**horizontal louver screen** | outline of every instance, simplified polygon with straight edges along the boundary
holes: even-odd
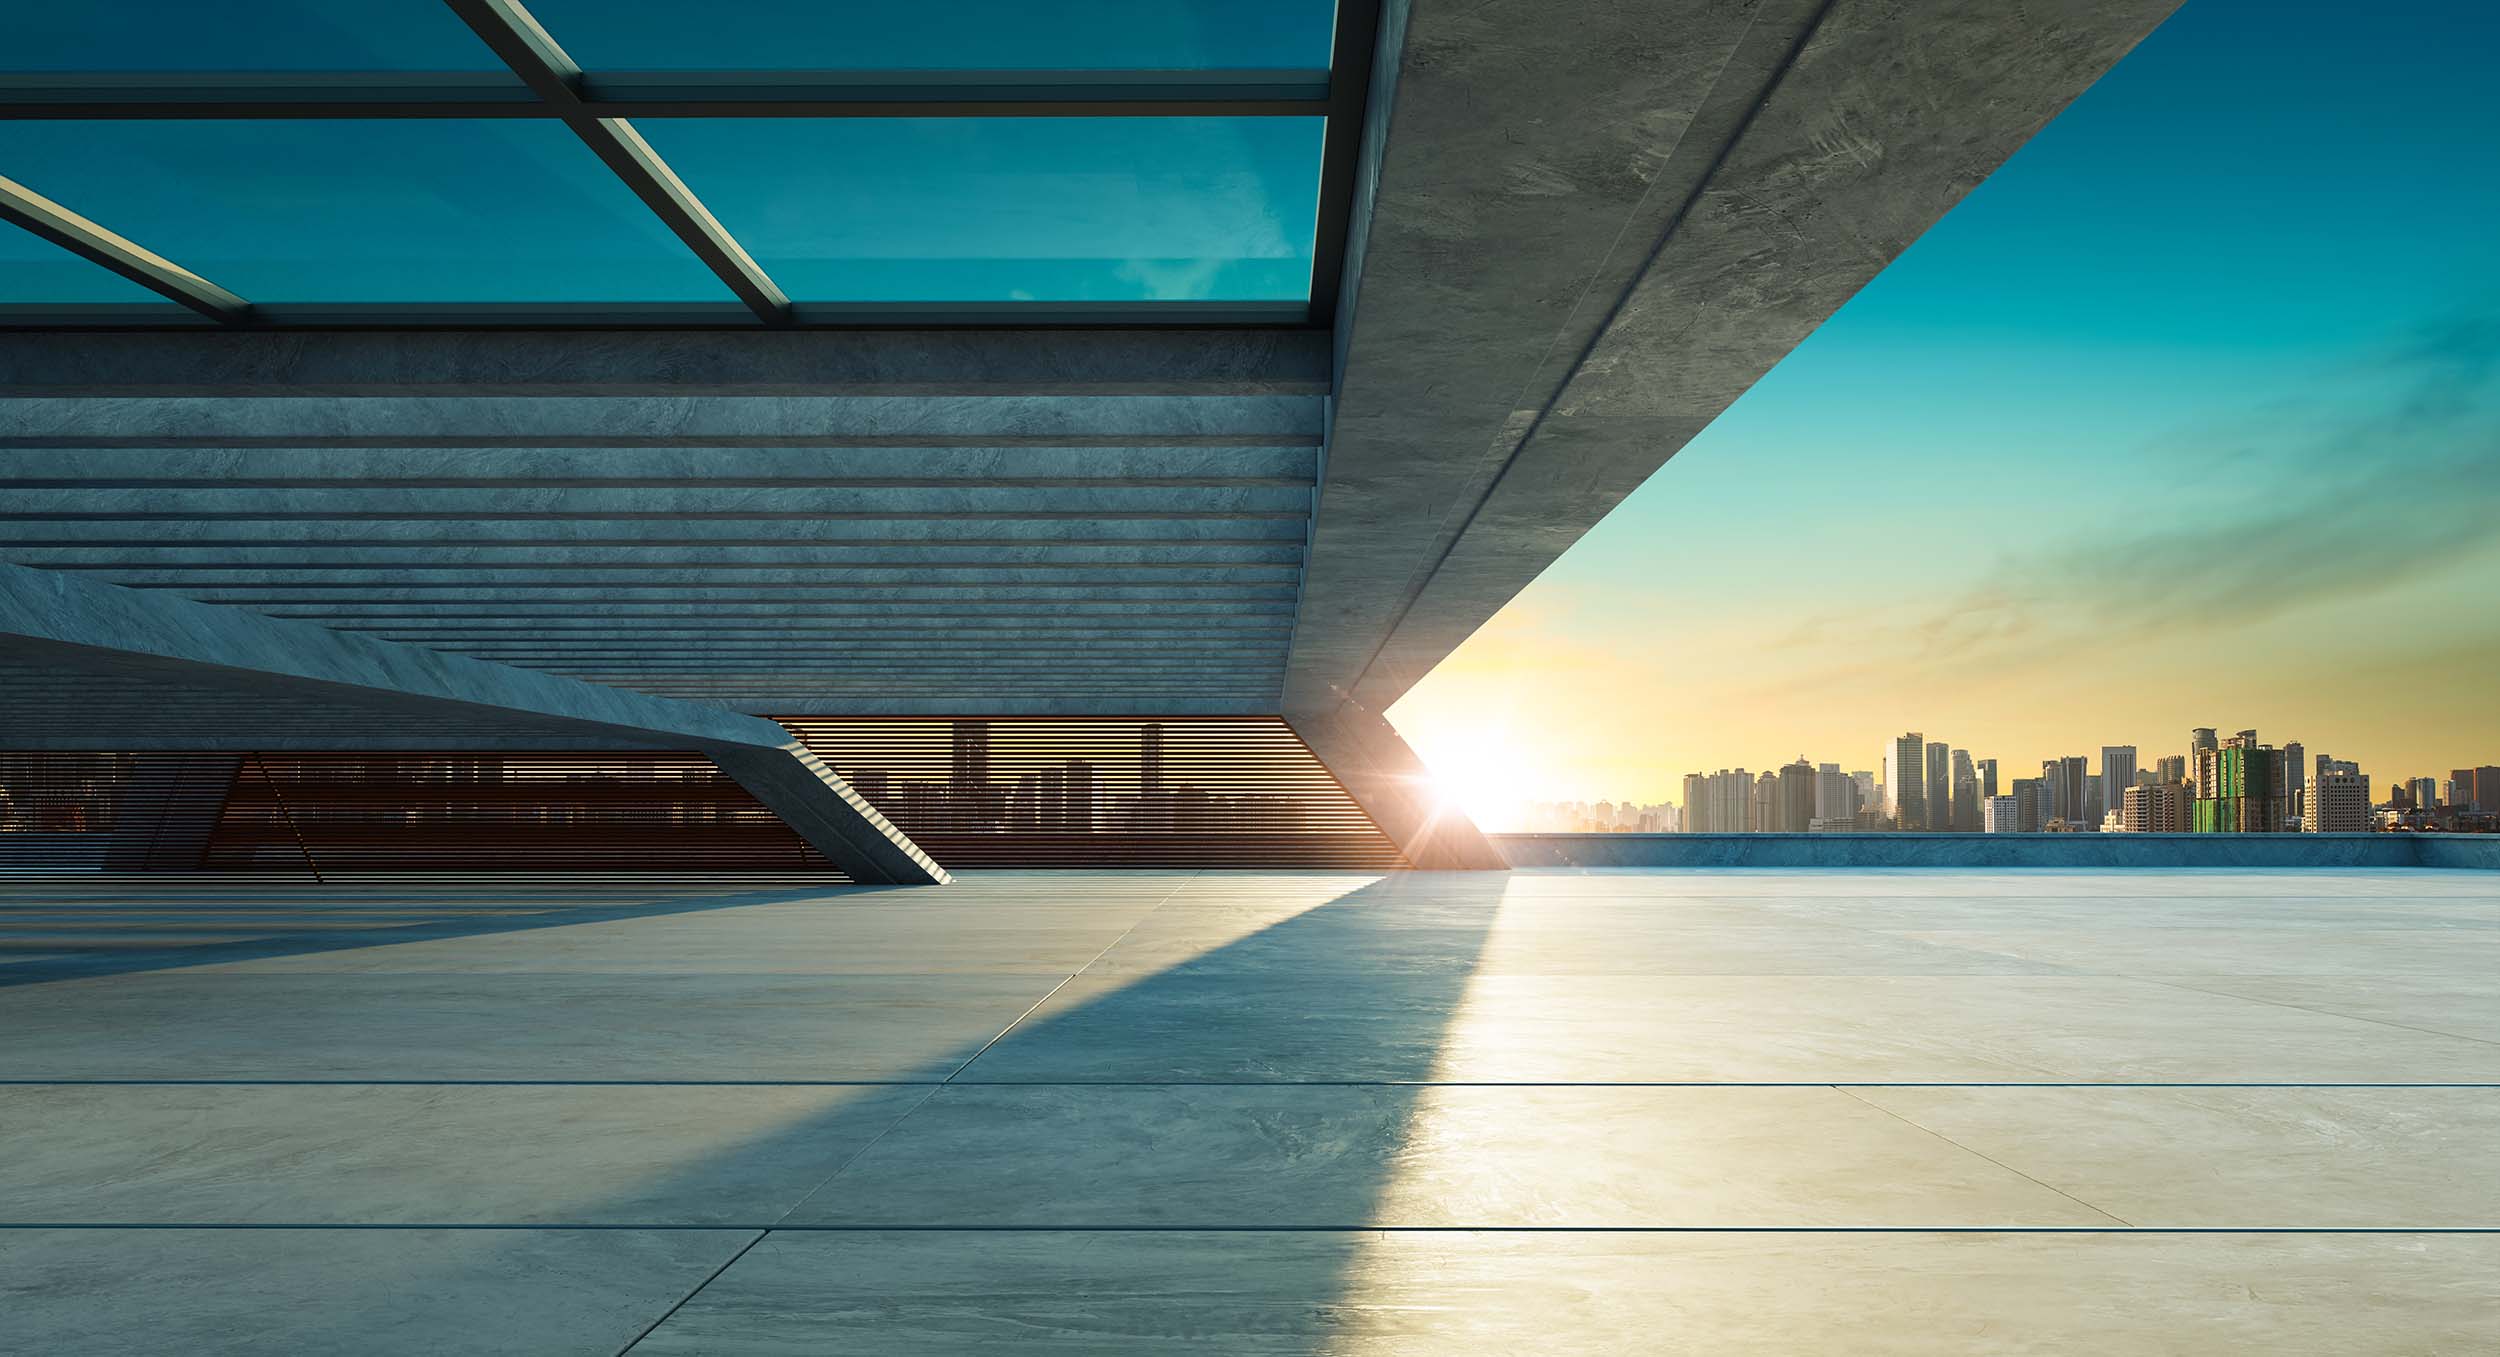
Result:
[[[0,871],[212,870],[339,875],[384,872],[764,872],[841,879],[835,869],[699,753],[445,752],[418,753],[0,754]],[[1283,722],[1272,718],[894,720],[783,718],[783,723],[939,862],[952,867],[1199,867],[1388,869],[1403,865],[1397,851]]]

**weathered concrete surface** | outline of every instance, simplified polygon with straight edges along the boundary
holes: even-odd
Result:
[[[116,879],[12,888],[0,940],[70,954],[0,965],[0,1203],[0,1334],[26,1353],[964,1354],[1536,1354],[1540,1357],[2488,1352],[2500,1269],[2500,875],[2322,869],[2302,872],[973,873],[943,894],[682,884],[648,898],[571,880],[327,885]],[[46,913],[121,925],[64,944]],[[168,913],[236,940],[152,934]]]
[[[1435,794],[1429,771],[1387,721],[1348,702],[1332,707],[1286,712],[1286,721],[1374,822],[1400,849],[1412,866],[1425,870],[1505,870],[1510,864],[1457,807]]]
[[[440,749],[446,724],[478,738],[557,747],[692,749],[705,753],[789,822],[792,829],[855,879],[877,882],[943,882],[946,874],[777,725],[749,716],[204,604],[14,565],[0,565],[0,636],[9,657],[0,670],[0,748],[183,751],[287,747],[326,722],[329,747],[371,748],[363,734],[429,739]],[[187,694],[195,706],[166,708],[168,693]]]
[[[96,336],[102,384],[77,395],[48,394],[68,378],[25,378],[0,405],[0,558],[489,659],[758,712],[1274,712],[1318,468],[1324,351],[1275,336],[1176,333],[1161,368],[1146,337],[1077,338],[1058,356],[1037,336],[894,336],[890,353],[864,335],[785,348],[769,336],[691,357],[684,337],[395,335],[351,346],[370,374],[307,348],[302,337]],[[702,665],[724,634],[772,644],[779,670]],[[322,395],[272,395],[299,377]],[[206,339],[211,349],[186,364],[182,345]]]
[[[1208,329],[1123,330],[603,331],[408,330],[310,334],[231,332],[164,334],[0,334],[0,396],[312,396],[949,395],[1000,389],[1034,395],[1325,394],[1330,388],[1328,337],[1316,331]]]
[[[2200,835],[2196,834],[1768,834],[1500,834],[1489,836],[1494,847],[1515,867],[1650,868],[2024,868],[2087,869],[2472,868],[2500,871],[2500,836],[2379,834]]]
[[[1286,678],[1288,707],[1351,695],[1376,710],[1395,700],[2173,9],[2177,0],[2068,0],[2012,7],[1993,0],[1781,0],[1636,6],[1515,2],[1413,13],[1380,173],[1379,205],[1354,307],[1303,612]]]

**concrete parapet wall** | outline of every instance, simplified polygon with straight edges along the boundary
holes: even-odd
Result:
[[[1487,836],[1515,867],[1650,868],[2173,868],[2426,867],[2500,870],[2500,836],[2369,834],[2203,835],[2189,834],[2035,834],[2009,835],[1889,833],[1885,834],[1501,834]]]

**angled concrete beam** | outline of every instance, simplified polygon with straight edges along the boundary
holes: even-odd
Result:
[[[295,728],[317,718],[349,737],[329,747],[359,747],[358,728],[449,723],[471,741],[483,737],[546,748],[584,739],[601,748],[691,749],[708,755],[855,881],[924,884],[944,882],[947,874],[777,725],[754,717],[402,645],[13,565],[0,565],[0,642],[6,642],[10,698],[0,702],[0,747],[196,750],[272,747],[300,738]],[[150,726],[108,718],[141,702],[162,708],[169,693],[199,703],[196,719],[167,719]],[[133,700],[118,708],[103,700],[115,682],[125,685]],[[49,697],[30,690],[48,671],[61,675]]]
[[[1509,862],[1456,806],[1444,804],[1434,790],[1430,772],[1387,721],[1350,702],[1284,713],[1286,722],[1415,868],[1426,870],[1508,870]]]
[[[1376,198],[1340,340],[1345,352],[1300,627],[1286,692],[1288,708],[1351,698],[1376,711],[1390,705],[2174,9],[2179,0],[1662,0],[1490,0],[1406,13],[1390,118],[1378,145]]]

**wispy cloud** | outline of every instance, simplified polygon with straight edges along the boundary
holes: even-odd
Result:
[[[2198,488],[2194,503],[2127,532],[2078,525],[2032,547],[2005,552],[1982,572],[1990,583],[1931,606],[1882,612],[1819,614],[1769,644],[1804,664],[1786,690],[1801,693],[1904,667],[1944,676],[1973,667],[2054,663],[2076,647],[2146,645],[2199,627],[2261,621],[2329,601],[2395,588],[2500,542],[2500,307],[2436,321],[2363,358],[2298,400],[2253,406],[2237,421],[2166,435],[2153,445],[2162,456],[2215,458],[2184,481]]]

